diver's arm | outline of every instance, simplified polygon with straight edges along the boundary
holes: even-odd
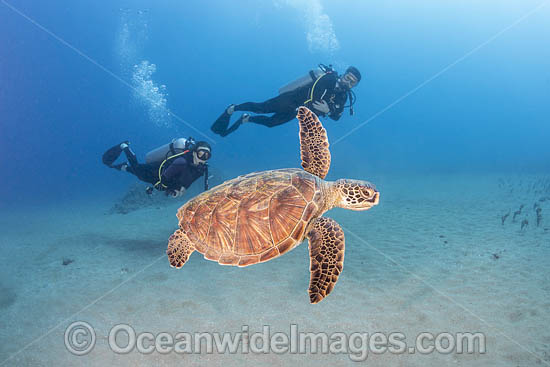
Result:
[[[183,185],[179,182],[181,174],[188,168],[188,163],[184,157],[179,157],[174,160],[167,168],[162,175],[162,182],[167,186],[166,190],[168,194],[180,189]],[[184,188],[188,189],[188,186]]]
[[[174,176],[172,182],[173,190],[186,190],[198,179],[204,175],[206,170],[204,166],[195,166],[188,163],[185,159],[181,158],[184,162],[180,162],[174,161],[173,165],[174,163],[181,163],[176,166],[177,172]]]
[[[324,100],[328,102],[328,97],[332,94],[337,82],[337,77],[336,73],[327,73],[320,78],[317,82],[314,89],[313,97],[313,101],[320,101]]]
[[[175,179],[187,166],[187,162],[185,158],[181,157],[179,157],[174,160],[167,168],[162,174],[163,178],[167,180],[167,181],[171,181]]]
[[[206,165],[198,165],[200,166],[195,166],[189,167],[189,171],[187,175],[184,176],[186,177],[179,182],[187,189],[197,180],[201,177],[208,174],[208,170]],[[205,179],[205,188],[206,186],[207,181]],[[206,187],[205,190],[207,190]]]
[[[336,85],[337,77],[336,73],[327,73],[320,78],[317,82],[314,89],[313,94],[313,99],[311,105],[314,108],[317,115],[324,117],[331,114],[332,108],[330,105],[329,97],[333,94],[333,91]],[[323,110],[315,107],[322,104],[328,104],[327,110]]]
[[[179,190],[172,190],[169,194],[174,198],[176,198],[180,197],[184,195],[186,191],[186,188],[182,186]]]
[[[339,93],[335,95],[335,100],[333,103],[329,103],[330,108],[330,112],[328,115],[332,120],[337,121],[340,119],[343,113],[345,104],[346,104],[347,100],[347,93],[343,92],[345,93],[341,94]]]
[[[344,109],[344,103],[343,103],[335,105],[336,104],[329,104],[331,110],[328,116],[333,120],[336,121],[338,121],[341,117],[343,113]]]

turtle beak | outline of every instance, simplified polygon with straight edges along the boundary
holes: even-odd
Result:
[[[373,198],[369,201],[373,203],[373,207],[375,205],[378,205],[379,201],[380,193],[377,191],[376,191],[373,197]]]

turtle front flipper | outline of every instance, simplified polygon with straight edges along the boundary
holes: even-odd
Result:
[[[171,267],[180,268],[184,265],[193,251],[195,251],[195,248],[181,229],[178,229],[170,236],[166,253],[167,253]]]
[[[299,121],[300,131],[300,139],[302,166],[304,170],[321,178],[324,179],[329,170],[331,161],[331,155],[329,149],[329,144],[326,131],[322,124],[316,115],[307,108],[302,106],[298,110],[297,117]]]
[[[332,290],[339,276],[343,269],[345,246],[345,241],[344,232],[337,222],[329,218],[319,217],[312,222],[312,228],[308,234],[310,257],[310,269],[311,275],[309,289],[310,302],[314,304],[319,302],[325,298]]]

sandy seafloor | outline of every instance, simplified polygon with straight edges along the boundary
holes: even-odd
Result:
[[[270,325],[272,332],[289,330],[291,324],[297,324],[300,331],[325,332],[403,332],[411,344],[419,332],[482,332],[487,336],[486,354],[369,354],[363,366],[550,366],[550,200],[540,203],[544,222],[536,229],[533,204],[546,195],[543,178],[534,176],[478,175],[445,176],[370,176],[382,192],[380,206],[361,213],[336,209],[327,214],[341,224],[346,232],[345,268],[332,294],[317,306],[308,304],[309,263],[307,242],[280,258],[246,268],[223,267],[195,253],[181,271],[170,268],[164,254],[167,238],[175,230],[177,204],[160,208],[151,207],[124,214],[106,214],[114,201],[97,197],[88,202],[19,208],[0,213],[1,252],[0,287],[0,363],[6,366],[164,366],[325,365],[336,366],[357,364],[345,354],[166,354],[116,354],[107,347],[107,334],[114,325],[127,322],[138,332],[239,332],[245,324],[253,331],[261,331],[262,325]],[[65,327],[79,319],[94,326],[98,337],[94,350],[86,356],[74,356],[66,350],[63,341]],[[514,224],[509,217],[503,226],[500,217],[509,210],[513,212],[522,204],[526,205]],[[520,221],[529,219],[527,228],[520,231]],[[61,265],[64,258],[75,260],[70,265]]]

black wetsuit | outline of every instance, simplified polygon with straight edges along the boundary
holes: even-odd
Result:
[[[250,102],[243,103],[235,106],[235,111],[248,111],[261,114],[268,113],[274,113],[270,116],[262,115],[254,115],[249,117],[249,121],[269,127],[277,126],[287,122],[295,118],[297,108],[304,105],[320,116],[325,116],[327,115],[317,110],[311,105],[317,101],[326,101],[330,109],[328,116],[334,120],[338,120],[341,116],[348,97],[348,92],[343,89],[337,88],[338,75],[334,72],[324,74],[315,85],[313,81],[308,85],[280,95],[260,103]],[[216,121],[211,128],[214,133],[225,136],[236,130],[242,123],[241,117],[229,128],[230,116],[226,111]],[[313,86],[313,96],[311,96]]]
[[[206,165],[193,165],[193,156],[190,151],[189,153],[169,161],[165,165],[161,174],[163,186],[159,185],[155,186],[158,190],[163,190],[170,192],[178,190],[182,187],[189,188],[194,181],[203,176],[206,170]],[[159,182],[159,169],[161,162],[150,164],[139,163],[135,154],[129,147],[122,150],[118,145],[108,150],[103,157],[103,162],[110,167],[121,169],[122,166],[126,166],[125,170],[134,175],[140,180],[154,185]],[[112,164],[118,157],[123,150],[128,160],[128,164],[122,164],[114,165]]]
[[[193,164],[193,154],[190,152],[181,157],[175,158],[163,172],[162,175],[162,183],[168,187],[168,190],[178,189],[182,187],[189,188],[193,182],[205,174],[206,169],[206,165],[202,164],[196,165]]]

